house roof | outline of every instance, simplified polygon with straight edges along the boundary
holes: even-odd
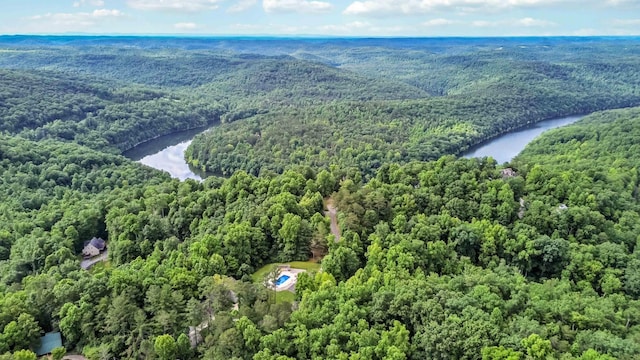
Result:
[[[517,173],[511,168],[506,168],[501,170],[501,173],[503,177],[513,177],[517,176]]]
[[[52,350],[57,347],[61,347],[62,345],[61,332],[51,332],[45,334],[40,340],[40,345],[35,351],[37,356],[45,355],[51,353]]]
[[[104,249],[106,245],[105,241],[101,238],[97,238],[95,237],[89,241],[85,241],[84,246],[92,245],[93,246],[99,250],[101,251],[104,250]]]

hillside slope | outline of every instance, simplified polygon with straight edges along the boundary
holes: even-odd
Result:
[[[80,77],[52,71],[10,70],[0,69],[0,131],[17,134],[33,140],[49,138],[75,142],[100,150],[123,150],[154,137],[175,131],[204,126],[219,121],[225,109],[218,103],[183,94],[171,93],[167,91],[103,80],[92,77]]]

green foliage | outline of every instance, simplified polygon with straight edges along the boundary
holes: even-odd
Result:
[[[53,360],[62,360],[66,353],[66,349],[63,347],[57,347],[53,349],[51,353],[51,356]]]
[[[487,347],[482,349],[482,360],[518,360],[522,359],[522,353],[515,351],[511,349],[504,348],[503,346],[497,347],[496,345],[491,347]]]
[[[18,316],[17,321],[12,321],[6,324],[2,333],[1,338],[7,348],[14,351],[28,348],[37,343],[40,337],[41,328],[32,316],[27,313],[23,313]]]
[[[545,359],[550,357],[552,351],[551,342],[548,340],[543,340],[540,336],[536,334],[532,334],[527,338],[522,340],[522,345],[526,350],[528,358],[535,359]]]
[[[469,44],[433,54],[420,49],[362,48],[345,52],[342,45],[313,46],[282,40],[283,48],[306,49],[298,57],[321,59],[325,65],[285,57],[227,54],[188,50],[71,48],[65,56],[56,48],[0,53],[1,76],[4,86],[0,145],[0,351],[3,358],[34,358],[30,350],[42,332],[61,330],[67,349],[82,349],[87,358],[337,359],[634,359],[640,357],[640,271],[638,186],[640,109],[595,113],[575,125],[544,134],[510,164],[519,175],[506,179],[493,159],[459,159],[441,154],[454,153],[485,138],[546,117],[629,104],[637,101],[637,46],[630,42],[628,56],[599,41],[583,48],[570,41],[552,50],[507,49],[502,53]],[[201,164],[231,174],[230,178],[180,182],[121,157],[94,150],[122,149],[163,133],[216,120],[232,122],[200,138],[192,148],[191,158],[215,154]],[[274,294],[250,276],[267,272],[276,261],[309,270],[299,276],[295,293]],[[95,235],[107,239],[110,265],[90,271],[81,270],[78,259],[84,242]],[[342,238],[334,243],[322,208],[325,196],[337,209]],[[312,253],[328,252],[319,265],[305,262]],[[337,62],[356,73],[326,66]],[[195,332],[196,348],[191,348],[189,332]],[[256,51],[275,52],[254,43]]]
[[[36,360],[37,358],[36,354],[31,351],[27,350],[18,350],[20,351],[16,351],[13,355],[13,360]]]
[[[322,210],[321,206],[303,206],[313,193],[307,186],[315,186],[294,172],[285,175],[259,178],[240,173],[224,181],[202,183],[177,181],[116,156],[99,153],[74,144],[49,141],[34,142],[16,137],[3,136],[0,145],[4,178],[0,190],[13,196],[4,197],[1,228],[7,239],[8,258],[3,261],[0,323],[3,352],[27,347],[56,322],[69,348],[84,348],[89,358],[154,356],[155,337],[165,333],[176,340],[176,351],[186,357],[197,357],[179,336],[190,326],[196,326],[216,315],[216,339],[230,328],[223,319],[233,312],[247,316],[257,324],[260,332],[283,326],[291,311],[292,294],[278,298],[283,305],[270,302],[267,290],[261,286],[238,283],[218,275],[233,275],[240,278],[269,261],[305,259],[311,232],[311,218]],[[81,270],[76,256],[85,240],[99,235],[107,239],[111,266],[98,271]],[[71,180],[55,182],[41,175],[53,168],[63,169]],[[29,207],[30,189],[38,189],[39,205]],[[318,264],[294,263],[301,267],[318,269]],[[232,308],[237,301],[238,311]]]
[[[170,360],[176,358],[177,348],[176,343],[174,339],[171,335],[165,335],[167,334],[157,337],[154,343],[154,348],[156,353],[160,359],[165,360]]]
[[[298,166],[356,168],[367,176],[372,176],[384,163],[434,160],[446,154],[458,154],[479,143],[500,134],[541,120],[611,108],[640,105],[640,62],[608,44],[597,43],[587,49],[564,44],[542,52],[536,39],[532,44],[521,48],[514,46],[506,51],[488,51],[484,48],[463,49],[461,54],[442,53],[435,54],[425,49],[414,49],[409,57],[400,55],[397,49],[387,48],[346,50],[341,54],[322,55],[351,59],[346,67],[368,74],[401,81],[442,96],[416,99],[404,98],[398,101],[338,101],[313,106],[278,108],[197,136],[186,152],[189,162],[215,174],[229,175],[240,169],[256,175],[264,171],[280,172]],[[637,42],[625,45],[632,51],[638,51]],[[325,185],[321,192],[325,196],[330,193]]]
[[[360,186],[345,183],[334,199],[341,214],[344,239],[331,249],[323,261],[323,270],[345,281],[320,285],[305,276],[300,276],[301,302],[285,331],[265,337],[260,356],[292,356],[296,358],[356,356],[378,358],[380,351],[366,348],[367,341],[378,345],[385,331],[391,331],[398,320],[409,331],[412,347],[404,353],[407,358],[449,357],[464,359],[510,359],[597,356],[631,359],[640,353],[633,343],[638,324],[632,317],[639,304],[634,292],[625,292],[619,276],[630,266],[627,260],[635,250],[637,222],[628,220],[639,211],[634,197],[637,181],[635,170],[636,148],[627,143],[636,137],[634,124],[640,119],[637,108],[594,115],[573,126],[550,133],[539,139],[541,155],[529,155],[538,148],[536,142],[514,163],[527,184],[520,193],[526,206],[524,217],[500,223],[498,212],[483,212],[483,204],[514,203],[516,191],[509,191],[510,179],[501,179],[493,161],[443,158],[436,162],[383,167],[372,181]],[[575,154],[573,135],[565,136],[551,144],[545,142],[563,133],[597,134],[609,134],[608,141],[580,143],[585,158],[564,161],[563,157]],[[616,200],[599,205],[588,194],[615,194]],[[369,223],[362,209],[376,209],[372,216],[379,222]],[[402,354],[402,350],[389,346],[385,351]],[[585,201],[583,215],[578,217],[581,201]],[[619,161],[619,150],[630,160]],[[346,267],[355,262],[363,262],[352,270]],[[560,202],[568,206],[567,210],[557,210]],[[608,153],[600,163],[600,154],[605,148]],[[501,197],[482,196],[502,191]],[[309,345],[292,349],[289,343]],[[602,175],[592,175],[602,165]],[[621,177],[619,181],[607,180],[610,176]],[[450,207],[454,200],[463,206]],[[339,261],[347,252],[349,260]]]
[[[52,139],[75,142],[99,150],[125,150],[154,137],[176,131],[205,126],[219,121],[224,110],[220,104],[180,94],[133,85],[125,85],[92,77],[86,78],[50,71],[0,70],[0,86],[4,89],[0,96],[0,102],[8,105],[0,109],[0,117],[4,120],[0,124],[0,131],[18,134],[31,140]]]

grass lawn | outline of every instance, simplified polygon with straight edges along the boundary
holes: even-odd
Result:
[[[321,265],[319,263],[307,261],[305,262],[299,261],[296,261],[287,263],[291,266],[291,268],[299,269],[303,269],[309,271],[318,271],[321,269]]]
[[[260,282],[265,278],[266,274],[270,272],[276,265],[277,264],[267,264],[259,269],[251,276],[253,281],[256,283]]]
[[[280,264],[290,264],[291,268],[302,269],[309,271],[320,271],[321,265],[317,263],[308,261],[307,262],[297,261],[293,262],[283,263],[276,263],[268,264],[262,267],[255,272],[252,276],[253,282],[261,282],[270,271],[276,266]]]
[[[102,261],[95,264],[88,271],[92,274],[96,274],[101,272],[112,268],[112,266],[111,262],[107,260],[108,261]]]
[[[295,294],[289,291],[282,291],[276,293],[276,303],[283,303],[285,302],[289,303],[293,303]]]

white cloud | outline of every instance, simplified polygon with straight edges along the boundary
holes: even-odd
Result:
[[[474,12],[478,11],[493,12],[511,8],[526,7],[532,7],[564,3],[575,3],[579,0],[367,0],[363,1],[356,1],[350,4],[342,13],[349,15],[379,16],[404,15],[416,15],[423,14],[435,11],[445,11]]]
[[[132,8],[139,10],[164,11],[199,12],[197,11],[213,10],[217,9],[223,0],[127,0],[127,5]]]
[[[422,25],[425,26],[430,27],[434,27],[450,25],[457,23],[457,22],[452,20],[441,18],[435,18],[437,19],[433,19],[423,22]]]
[[[118,9],[97,9],[91,12],[63,13],[49,13],[41,15],[37,15],[27,18],[31,24],[30,28],[35,32],[43,30],[49,32],[81,31],[96,25],[112,21],[116,18],[120,18],[126,15]]]
[[[480,20],[472,21],[469,25],[476,27],[496,27],[500,26],[517,27],[550,27],[558,25],[549,21],[527,17],[522,19],[508,20],[490,21]]]
[[[332,10],[333,6],[331,3],[322,1],[294,0],[263,0],[263,7],[266,12],[271,13],[291,13],[295,12],[302,13],[315,13],[326,12]]]
[[[544,20],[531,18],[532,17],[528,17],[513,21],[513,25],[517,26],[530,27],[544,27],[555,26],[556,24],[552,22]]]
[[[109,17],[119,17],[125,15],[119,10],[115,9],[111,10],[107,9],[97,9],[90,13],[86,12],[70,13],[49,13],[42,15],[36,15],[28,18],[31,20],[52,20],[55,22],[72,22],[77,21],[81,22],[88,21],[94,21],[97,19]]]
[[[198,26],[196,23],[190,22],[182,22],[180,23],[175,23],[173,27],[178,30],[194,30],[198,28]]]
[[[104,6],[104,1],[102,0],[79,0],[75,2],[74,2],[73,6],[76,7],[81,7],[86,5],[90,5],[96,7],[100,7]]]
[[[233,12],[233,13],[237,12],[241,12],[247,10],[252,7],[257,3],[257,0],[238,0],[237,3],[231,6],[226,10],[229,12]]]

